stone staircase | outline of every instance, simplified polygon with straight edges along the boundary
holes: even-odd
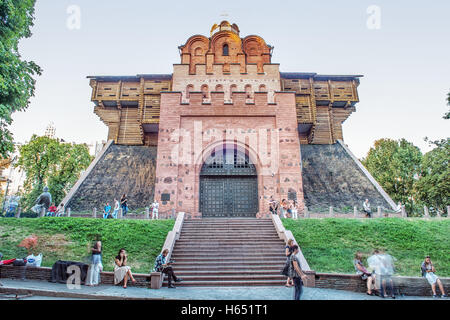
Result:
[[[220,219],[209,218],[198,220],[185,220],[181,231],[180,238],[176,242],[171,259],[175,260],[173,267],[175,274],[185,280],[175,286],[282,286],[287,278],[279,274],[284,265],[286,258],[284,254],[284,243],[278,236],[271,219],[252,219],[248,218]],[[167,276],[162,286],[167,286]]]

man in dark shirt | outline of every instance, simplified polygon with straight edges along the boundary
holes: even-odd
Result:
[[[123,216],[125,216],[126,215],[128,210],[127,203],[127,195],[125,194],[124,193],[121,199],[121,204]]]

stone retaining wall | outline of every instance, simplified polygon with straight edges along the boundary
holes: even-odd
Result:
[[[141,208],[148,207],[153,200],[155,183],[155,178],[157,147],[137,146],[111,145],[92,170],[66,205],[66,208],[70,208],[72,212],[90,210],[97,207],[97,212],[101,213],[106,202],[109,202],[112,207],[114,207],[114,197],[120,201],[122,194],[126,193],[128,197],[128,206],[131,208]]]
[[[21,267],[8,265],[0,266],[0,278],[21,279],[47,281],[51,281],[51,274],[52,268],[46,267]],[[132,286],[143,287],[148,287],[150,284],[150,274],[132,274],[137,282]],[[101,272],[100,280],[102,284],[110,285],[114,285],[114,272]],[[128,285],[132,285],[130,280]]]
[[[377,205],[392,210],[391,206],[380,193],[347,152],[338,142],[332,145],[301,145],[302,169],[303,187],[305,202],[306,205],[311,212],[326,209],[333,206],[338,213],[339,209],[346,207],[353,211],[353,207],[357,206],[359,211],[362,211],[362,205],[365,199],[369,199],[373,213],[376,215]]]
[[[362,280],[359,275],[353,274],[340,274],[320,273],[316,273],[315,280],[315,288],[323,288],[339,290],[344,290],[358,292],[366,292],[367,290],[366,282]],[[399,293],[408,296],[432,296],[431,287],[426,279],[422,277],[412,277],[397,276],[392,277],[396,293]],[[446,291],[450,288],[450,278],[440,278]]]

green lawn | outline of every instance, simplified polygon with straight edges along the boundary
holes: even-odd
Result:
[[[311,269],[319,272],[342,273],[355,273],[352,262],[354,254],[357,250],[362,251],[366,259],[374,248],[382,249],[397,259],[396,264],[396,274],[410,276],[421,276],[420,267],[425,256],[430,255],[439,276],[450,277],[450,219],[444,220],[405,219],[397,218],[357,219],[346,219],[326,218],[324,219],[304,219],[300,220],[282,219],[285,228],[292,231],[301,248],[303,253],[309,264]]]
[[[86,262],[89,255],[89,246],[97,234],[102,237],[103,251],[102,257],[105,271],[113,271],[113,258],[117,255],[119,248],[124,248],[128,251],[129,263],[135,273],[148,273],[153,266],[154,260],[160,252],[168,232],[173,228],[174,220],[109,220],[85,218],[59,218],[45,217],[43,218],[22,218],[18,219],[10,218],[0,218],[0,251],[4,254],[4,259],[25,257],[27,254],[25,249],[17,246],[26,236],[36,234],[40,240],[38,252],[43,252],[43,259],[42,266],[51,267],[56,260],[66,260]]]

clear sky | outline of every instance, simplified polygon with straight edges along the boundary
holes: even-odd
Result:
[[[43,68],[43,75],[37,79],[36,94],[26,112],[16,113],[11,129],[17,142],[25,142],[34,133],[43,134],[50,120],[55,123],[57,136],[69,141],[90,143],[107,139],[107,128],[93,112],[94,105],[90,100],[91,89],[86,75],[132,75],[146,73],[172,73],[172,64],[181,62],[177,48],[195,33],[209,36],[210,26],[223,20],[238,24],[242,37],[251,34],[259,35],[275,48],[272,61],[280,64],[280,70],[284,72],[315,72],[321,74],[363,74],[359,88],[360,102],[356,105],[356,110],[344,124],[344,140],[358,157],[364,157],[375,140],[384,137],[397,139],[406,138],[424,151],[431,150],[423,140],[425,136],[434,139],[449,137],[450,121],[441,119],[446,110],[446,95],[450,89],[450,0],[421,1],[385,0],[316,0],[255,1],[251,0],[206,1],[90,0],[37,0],[33,37],[21,41],[20,50],[24,59],[33,60]],[[73,4],[80,9],[80,29],[69,29],[67,22],[72,16],[66,12]],[[371,5],[376,5],[380,10],[379,20],[372,20],[377,17],[366,12]],[[379,29],[368,28],[367,20],[379,23]]]

